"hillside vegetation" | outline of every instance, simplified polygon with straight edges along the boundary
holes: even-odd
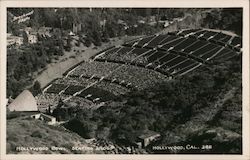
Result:
[[[205,142],[214,144],[214,148],[208,152],[215,153],[222,153],[221,147],[227,144],[235,144],[228,147],[227,150],[230,153],[237,153],[241,152],[241,101],[242,84],[241,81],[241,59],[239,57],[232,61],[224,64],[215,64],[209,68],[201,68],[194,72],[169,82],[156,85],[155,87],[146,89],[142,91],[130,93],[114,102],[95,111],[91,111],[82,109],[75,111],[68,106],[68,110],[63,109],[59,115],[70,121],[64,126],[77,133],[84,138],[91,138],[95,137],[103,139],[107,139],[123,145],[122,139],[126,139],[128,143],[134,142],[138,136],[146,130],[153,130],[161,133],[162,137],[157,143],[164,145],[183,144],[191,143],[198,144]],[[214,139],[209,139],[205,134],[210,134],[209,130],[219,135],[214,135]],[[61,110],[57,108],[57,115]],[[154,152],[148,147],[149,152]],[[220,133],[224,135],[220,137]],[[236,110],[238,114],[235,114]],[[202,152],[201,150],[196,152]]]
[[[56,154],[62,153],[60,154],[81,153],[93,153],[90,151],[73,151],[70,149],[74,146],[83,147],[83,146],[87,147],[86,141],[76,134],[66,130],[62,127],[58,126],[50,126],[39,120],[35,120],[31,118],[25,116],[23,117],[19,117],[11,119],[7,121],[7,153],[21,154],[25,153],[34,154],[40,153],[41,154]],[[37,150],[22,151],[18,150],[17,147],[36,147],[34,148],[41,147],[48,147],[50,150],[46,150],[36,151]],[[62,147],[66,150],[52,150],[51,147]]]

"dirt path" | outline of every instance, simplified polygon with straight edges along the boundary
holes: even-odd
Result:
[[[66,52],[64,56],[60,57],[60,59],[55,63],[48,64],[46,69],[33,80],[36,81],[40,82],[42,88],[44,87],[54,79],[62,77],[62,74],[68,70],[70,68],[76,64],[84,60],[87,60],[98,52],[104,49],[114,45],[120,45],[124,43],[126,41],[136,38],[135,36],[130,36],[132,37],[113,38],[109,43],[103,43],[102,46],[98,47],[95,49],[94,50],[92,45],[92,47],[85,48],[87,47],[78,47],[79,53],[73,52],[75,51],[67,52]],[[77,49],[74,46],[72,50]],[[84,50],[84,52],[81,51]]]

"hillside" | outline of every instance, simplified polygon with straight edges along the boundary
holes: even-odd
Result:
[[[39,120],[35,120],[26,116],[22,116],[20,117],[14,118],[7,121],[7,153],[22,154],[26,153],[33,154],[38,154],[36,153],[45,154],[55,154],[62,153],[60,154],[87,153],[93,153],[93,150],[86,151],[75,151],[71,150],[73,146],[78,147],[91,147],[91,145],[87,145],[84,139],[83,139],[78,135],[66,130],[62,127],[58,126],[50,126]],[[57,147],[62,149],[51,149],[53,147]],[[23,147],[24,149],[19,149],[16,147]],[[42,149],[37,150],[39,146]],[[50,149],[47,150],[46,151],[46,147]]]
[[[129,142],[134,142],[139,135],[145,130],[153,130],[161,133],[162,139],[151,146],[147,148],[148,152],[159,153],[158,151],[154,151],[151,147],[156,145],[161,146],[169,145],[194,144],[198,145],[207,144],[213,145],[213,150],[197,150],[198,153],[206,152],[213,153],[241,153],[241,83],[238,83],[241,76],[240,72],[235,72],[230,76],[229,70],[219,71],[215,73],[228,78],[223,82],[219,77],[213,76],[207,71],[201,69],[194,73],[177,80],[168,83],[157,85],[144,91],[130,93],[124,97],[122,102],[114,102],[97,110],[93,113],[89,113],[84,110],[78,110],[76,117],[71,120],[66,127],[72,129],[73,123],[82,123],[82,126],[88,125],[88,130],[82,136],[86,138],[93,137],[98,137],[112,140],[121,145],[126,145],[121,142],[120,137],[124,137]],[[83,128],[79,127],[74,129],[75,133],[80,133]],[[175,151],[162,151],[160,153],[171,153]],[[225,145],[229,145],[227,149],[221,148]],[[213,135],[213,140],[208,137]],[[223,83],[219,87],[217,83]],[[106,131],[106,127],[111,128]],[[238,114],[235,115],[236,110]],[[192,149],[190,152],[193,153]]]
[[[172,153],[173,151],[156,151],[151,148],[155,145],[178,145],[211,143],[214,147],[209,150],[198,150],[189,152],[230,153],[241,153],[241,89],[242,85],[241,70],[240,37],[228,35],[219,32],[203,30],[184,30],[182,32],[148,36],[109,49],[93,57],[93,61],[84,62],[64,74],[65,78],[57,79],[45,90],[46,96],[54,97],[53,105],[54,109],[53,115],[60,120],[70,120],[64,126],[85,138],[97,138],[107,140],[121,146],[133,146],[138,137],[146,131],[155,131],[161,134],[161,139],[144,149],[149,153]],[[84,98],[101,106],[88,106],[80,103]],[[205,135],[215,133],[219,135],[214,135],[214,139],[210,141]],[[234,114],[234,110],[238,112],[234,120],[225,118]],[[232,145],[224,151],[221,147],[227,143]],[[174,151],[178,153],[186,153],[189,151]],[[55,103],[61,98],[60,104]]]

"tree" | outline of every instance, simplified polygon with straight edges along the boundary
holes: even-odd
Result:
[[[41,86],[40,82],[36,81],[35,80],[33,87],[32,88],[32,92],[34,96],[35,96],[42,92],[41,87]]]
[[[67,43],[65,47],[65,50],[69,52],[70,50],[71,52],[72,44],[71,45],[72,38],[69,36],[68,36],[67,41]]]

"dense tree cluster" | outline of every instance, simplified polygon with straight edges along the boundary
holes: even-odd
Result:
[[[243,24],[242,19],[243,15],[242,9],[236,8],[226,8],[222,9],[216,9],[212,10],[206,14],[205,18],[203,19],[202,26],[203,27],[218,29],[225,30],[229,30],[234,32],[239,35],[242,35],[242,28]]]
[[[15,98],[24,88],[24,87],[28,86],[33,83],[32,82],[34,74],[35,73],[40,70],[44,69],[48,63],[51,63],[53,59],[64,54],[63,41],[60,39],[56,37],[53,37],[49,38],[42,38],[40,42],[39,43],[31,44],[26,44],[20,48],[19,49],[13,48],[8,48],[7,53],[8,51],[7,58],[7,71],[8,69],[7,78],[7,96],[14,96],[11,98]]]

